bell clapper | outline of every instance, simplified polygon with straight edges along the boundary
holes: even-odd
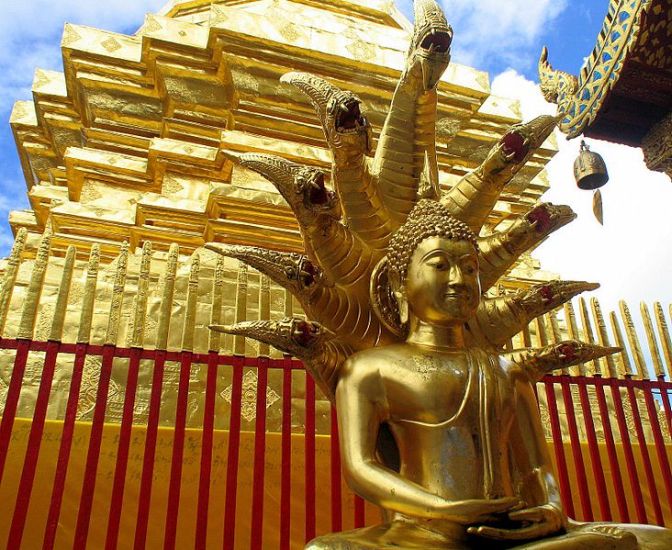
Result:
[[[604,225],[603,210],[603,202],[601,192],[599,189],[609,181],[609,176],[606,164],[601,155],[590,150],[590,148],[583,139],[581,142],[579,155],[574,164],[574,173],[577,185],[581,190],[593,190],[593,212],[597,220],[600,224]]]

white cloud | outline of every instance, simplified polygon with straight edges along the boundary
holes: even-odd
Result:
[[[0,70],[3,77],[0,87],[0,111],[6,113],[10,110],[13,99],[29,97],[34,69],[38,67],[62,71],[62,63],[60,53],[60,41],[64,24],[70,22],[117,31],[132,32],[142,25],[145,13],[155,12],[165,4],[166,0],[103,0],[82,2],[77,0],[3,0],[2,5],[3,15],[0,19]]]
[[[567,141],[564,135],[558,134],[560,151],[548,166],[551,188],[543,199],[557,204],[568,204],[578,213],[578,219],[555,234],[534,253],[546,269],[558,273],[564,278],[600,282],[602,287],[596,294],[607,311],[617,309],[618,299],[626,299],[636,309],[640,301],[652,302],[658,300],[666,304],[672,301],[672,288],[669,284],[672,262],[672,225],[668,206],[672,203],[672,184],[666,175],[649,171],[644,164],[641,150],[596,140],[587,140],[592,149],[604,156],[612,180],[602,189],[605,214],[605,227],[600,226],[592,215],[592,193],[578,189],[574,181],[573,164],[579,149],[579,140]],[[536,84],[509,69],[495,78],[492,87],[496,94],[520,99],[525,119],[554,111],[554,106],[545,103]]]
[[[442,4],[447,17],[456,32],[456,39],[453,48],[455,61],[478,67],[493,59],[516,67],[524,59],[527,64],[534,58],[526,49],[540,36],[550,22],[554,20],[568,5],[567,0],[477,0],[442,0]]]

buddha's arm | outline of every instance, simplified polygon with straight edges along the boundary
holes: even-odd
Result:
[[[466,524],[471,524],[486,521],[494,514],[508,511],[519,503],[518,498],[507,498],[492,500],[449,501],[408,480],[379,463],[375,454],[377,437],[380,426],[388,417],[388,408],[384,389],[378,370],[356,365],[356,360],[351,359],[344,365],[343,374],[337,386],[336,398],[344,475],[351,489],[370,502],[389,510],[421,518],[450,520]]]
[[[541,424],[538,406],[532,385],[525,381],[520,381],[516,390],[517,400],[517,407],[511,435],[510,445],[513,461],[513,466],[519,474],[520,492],[521,497],[531,506],[551,505],[561,511],[561,504],[558,484],[554,474],[548,451],[548,447]]]
[[[516,389],[517,404],[508,445],[511,456],[511,466],[514,472],[514,478],[517,482],[516,492],[527,505],[524,509],[509,513],[509,518],[515,521],[524,522],[522,527],[507,529],[485,525],[470,528],[469,533],[491,539],[507,541],[520,541],[536,539],[559,532],[565,527],[567,519],[562,510],[558,485],[553,472],[540,420],[538,408],[532,385],[526,380],[521,380]]]

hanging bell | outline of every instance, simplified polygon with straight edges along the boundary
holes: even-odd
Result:
[[[574,173],[577,184],[580,189],[587,190],[592,190],[597,189],[605,185],[609,180],[608,171],[604,160],[601,155],[591,151],[588,145],[582,140],[580,153],[574,164]]]

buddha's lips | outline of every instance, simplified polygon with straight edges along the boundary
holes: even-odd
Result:
[[[443,294],[444,299],[460,299],[464,298],[465,299],[468,297],[468,293],[463,291],[451,291]]]

